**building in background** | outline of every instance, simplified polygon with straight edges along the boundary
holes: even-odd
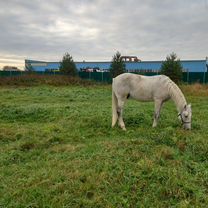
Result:
[[[137,58],[139,57],[135,56],[121,56],[121,59],[125,62],[141,62],[141,60]]]
[[[125,60],[126,68],[127,72],[152,72],[156,73],[159,72],[161,67],[162,61],[142,61],[136,57],[126,56],[122,59]],[[25,69],[28,70],[38,71],[42,72],[53,71],[57,71],[59,70],[60,62],[50,62],[34,60],[25,60]],[[81,62],[75,62],[77,69],[80,71],[92,72],[93,71],[102,72],[109,71],[111,63],[110,61],[108,62],[88,62],[85,61]],[[206,59],[202,60],[181,60],[181,63],[185,72],[204,72],[206,68]]]
[[[20,69],[14,66],[4,66],[2,70],[5,71],[22,71]]]

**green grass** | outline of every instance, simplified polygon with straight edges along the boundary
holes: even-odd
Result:
[[[208,96],[198,96],[187,93],[187,100],[192,103],[193,116],[192,131],[186,131],[182,129],[178,120],[175,106],[171,101],[164,105],[158,128],[152,129],[153,103],[141,103],[130,100],[125,107],[124,118],[127,129],[126,133],[117,127],[111,129],[111,86],[64,86],[60,87],[50,86],[34,86],[32,87],[0,87],[0,207],[107,207],[207,207],[208,201],[208,130],[207,126],[208,110],[207,106]]]

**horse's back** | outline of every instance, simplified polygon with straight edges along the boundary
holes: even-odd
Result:
[[[113,83],[115,83],[115,85],[129,85],[127,86],[134,85],[142,85],[144,87],[153,87],[153,88],[157,86],[158,88],[161,85],[163,85],[168,82],[167,81],[171,80],[166,76],[164,75],[146,76],[130,73],[124,73],[117,76],[117,77],[113,79]]]
[[[125,73],[121,74],[114,78],[113,80],[117,81],[121,81],[123,82],[125,80],[134,80],[138,81],[145,80],[153,80],[151,81],[156,80],[166,80],[170,78],[166,77],[168,76],[162,75],[146,76],[137,74],[129,73]]]
[[[115,93],[120,95],[121,96],[125,96],[130,94],[131,97],[136,99],[138,100],[149,101],[155,99],[155,97],[166,97],[167,95],[167,90],[165,87],[167,82],[171,81],[170,80],[167,76],[164,75],[146,76],[136,74],[128,73],[124,73],[120,75],[113,79],[113,89]]]

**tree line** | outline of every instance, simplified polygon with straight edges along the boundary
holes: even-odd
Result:
[[[166,57],[166,60],[162,62],[161,68],[160,70],[161,74],[167,75],[169,77],[175,82],[177,83],[181,81],[182,79],[182,72],[183,70],[182,65],[179,58],[177,56],[174,52],[172,53]],[[60,67],[59,69],[61,72],[70,76],[78,76],[78,71],[72,57],[69,53],[65,53],[60,63]],[[118,50],[115,55],[112,58],[111,64],[110,67],[110,72],[112,79],[120,74],[127,72],[126,71],[126,67],[125,63],[122,59],[121,53]]]

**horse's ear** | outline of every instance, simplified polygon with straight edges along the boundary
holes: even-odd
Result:
[[[184,110],[186,110],[187,106],[187,104],[184,105]]]
[[[189,111],[192,112],[191,105],[192,104],[187,105],[189,106]]]

